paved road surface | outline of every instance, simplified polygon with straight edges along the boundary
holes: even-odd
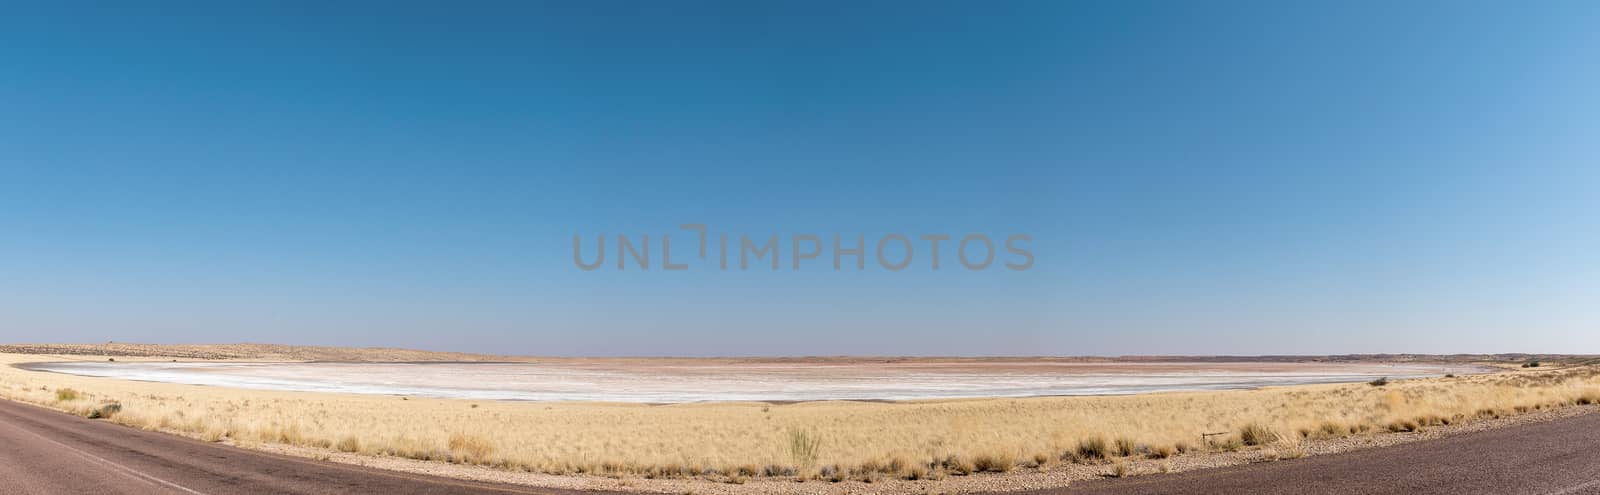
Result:
[[[0,399],[0,494],[176,494],[180,495],[255,494],[537,494],[570,495],[597,493],[555,490],[448,480],[268,454],[128,428]],[[1567,419],[1349,453],[1193,472],[1078,483],[1068,488],[1030,492],[1035,495],[1120,494],[1228,494],[1251,493],[1298,495],[1333,494],[1479,494],[1600,495],[1600,412]]]
[[[1515,495],[1559,495],[1600,494],[1600,412],[1570,418],[1347,453],[1191,472],[1079,483],[1065,489],[1028,492],[1033,495],[1257,494],[1308,495],[1358,494],[1451,495],[1476,494]]]
[[[577,492],[450,480],[263,453],[130,428],[0,399],[0,494],[17,495],[138,495],[381,494],[385,495],[432,494],[501,495],[532,494],[569,495],[595,492]]]

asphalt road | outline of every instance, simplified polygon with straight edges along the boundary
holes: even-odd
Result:
[[[79,494],[106,495],[128,494],[132,495],[383,494],[431,494],[510,495],[518,494],[587,495],[597,492],[579,492],[471,482],[407,474],[256,452],[159,433],[148,432],[0,399],[0,494],[48,495]]]
[[[1083,482],[1063,489],[1026,492],[1033,495],[1263,494],[1304,495],[1368,494],[1443,495],[1482,494],[1507,495],[1559,495],[1600,494],[1600,412],[1555,421],[1522,425],[1388,447],[1352,451],[1346,453],[1191,472]]]
[[[596,493],[479,483],[400,473],[263,453],[119,426],[0,399],[0,494],[177,494],[181,495],[218,494],[535,494],[572,495]],[[1600,412],[1561,420],[1347,453],[1184,473],[1076,483],[1069,487],[1027,493],[1035,495],[1120,494],[1408,494],[1479,494],[1600,495]]]

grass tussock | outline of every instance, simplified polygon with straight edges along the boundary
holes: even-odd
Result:
[[[1032,457],[1030,462],[1026,464],[1026,467],[1035,468],[1042,468],[1048,465],[1050,461],[1050,456],[1042,452],[1040,453],[1035,453]]]
[[[1147,457],[1154,459],[1164,459],[1177,454],[1177,448],[1173,446],[1157,446],[1150,449]]]
[[[129,426],[174,432],[209,441],[283,444],[339,452],[479,465],[500,469],[546,473],[653,478],[701,478],[735,483],[762,477],[814,481],[927,480],[1038,468],[1057,460],[1093,464],[1128,464],[1133,457],[1160,459],[1197,451],[1259,450],[1281,459],[1304,454],[1297,442],[1387,431],[1410,431],[1566,406],[1600,404],[1600,367],[1544,367],[1497,374],[1389,381],[1384,385],[1344,384],[1123,396],[925,401],[898,403],[824,402],[789,404],[729,403],[658,405],[599,403],[529,403],[263,391],[96,379],[25,371],[6,365],[30,358],[0,353],[0,396],[90,415]]]
[[[358,437],[353,435],[349,435],[342,438],[335,444],[335,448],[341,452],[352,453],[361,452],[361,443]]]
[[[1345,436],[1354,432],[1352,428],[1346,424],[1334,421],[1323,421],[1318,427],[1318,432],[1325,437],[1332,438]]]
[[[1009,472],[1016,466],[1016,460],[1014,456],[1007,454],[982,454],[974,457],[972,462],[974,470],[978,472]]]
[[[1114,454],[1120,457],[1124,457],[1137,455],[1140,450],[1139,444],[1131,438],[1123,436],[1119,436],[1114,441],[1112,445]]]
[[[111,419],[122,411],[121,404],[112,402],[90,409],[85,416],[89,419]]]
[[[485,438],[457,432],[450,434],[447,445],[454,461],[469,464],[489,464],[496,449],[495,445]]]
[[[1119,460],[1113,463],[1109,475],[1110,477],[1121,478],[1129,476],[1133,474],[1132,467],[1126,462]]]
[[[911,481],[930,479],[930,471],[928,467],[917,465],[907,469],[903,478]]]
[[[788,453],[791,461],[801,468],[809,468],[815,465],[821,453],[822,443],[821,437],[809,430],[803,429],[791,429],[788,433]]]
[[[1090,460],[1102,460],[1108,458],[1112,452],[1106,440],[1102,437],[1097,436],[1080,440],[1074,452],[1074,459],[1079,461]]]
[[[1241,442],[1247,446],[1255,446],[1266,445],[1278,441],[1281,436],[1268,427],[1257,423],[1250,423],[1241,427],[1238,434]]]
[[[943,471],[952,475],[963,476],[976,472],[977,468],[973,462],[960,456],[951,455],[946,457],[937,464]]]

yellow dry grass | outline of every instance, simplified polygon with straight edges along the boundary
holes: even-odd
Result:
[[[0,396],[86,414],[113,402],[122,406],[108,420],[134,427],[169,431],[212,441],[228,439],[241,443],[273,443],[552,473],[593,473],[623,476],[664,477],[715,475],[731,478],[797,475],[827,479],[870,478],[882,475],[923,478],[1010,469],[1059,461],[1100,462],[1121,456],[1163,457],[1200,449],[1256,448],[1241,444],[1266,444],[1287,456],[1299,455],[1298,440],[1387,430],[1400,431],[1559,406],[1600,401],[1600,374],[1595,367],[1514,372],[1450,378],[1393,381],[1382,387],[1367,384],[1313,385],[1253,390],[1086,397],[928,401],[898,403],[816,402],[790,404],[726,403],[664,405],[471,401],[325,393],[261,391],[129,381],[24,371],[8,365],[51,358],[0,353]],[[1201,433],[1232,432],[1203,442]]]

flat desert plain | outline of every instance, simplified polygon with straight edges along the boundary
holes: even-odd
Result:
[[[1294,457],[1325,451],[1318,442],[1343,442],[1460,425],[1600,401],[1600,379],[1591,364],[1494,372],[1471,360],[1252,361],[1132,359],[666,359],[429,358],[424,354],[270,348],[270,352],[187,346],[164,353],[161,347],[0,347],[0,395],[128,425],[250,447],[435,474],[550,485],[665,491],[833,492],[873,482],[871,491],[979,490],[1042,487],[1091,476],[1189,469],[1222,463]]]
[[[272,390],[343,392],[423,397],[504,400],[667,403],[730,401],[792,402],[836,400],[897,401],[935,399],[1137,394],[1154,392],[1241,389],[1300,384],[1362,382],[1384,377],[1412,378],[1483,372],[1485,368],[1470,365],[1425,363],[1317,362],[1063,362],[1044,360],[966,361],[944,360],[763,361],[741,360],[578,360],[552,359],[534,362],[418,362],[396,363],[350,362],[160,362],[72,361],[35,363],[21,366],[30,370],[134,380]]]

